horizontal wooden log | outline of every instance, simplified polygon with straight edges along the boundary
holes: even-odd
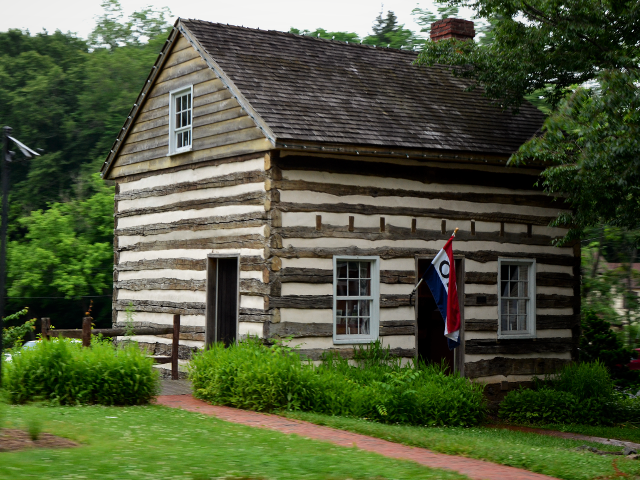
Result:
[[[281,283],[299,283],[322,284],[333,284],[333,271],[328,269],[302,268],[288,267],[281,270],[280,279]],[[415,273],[411,270],[380,270],[380,282],[386,284],[406,284],[413,285],[415,282]]]
[[[536,330],[559,329],[570,329],[579,324],[581,319],[576,315],[536,315]],[[497,319],[465,319],[465,331],[489,331],[496,332],[498,329],[498,320]]]
[[[151,358],[153,359],[154,363],[158,364],[162,364],[171,363],[172,361],[172,357],[170,356],[152,356]]]
[[[372,248],[347,247],[333,248],[316,247],[312,248],[289,247],[272,251],[277,256],[283,258],[331,258],[335,255],[354,256],[378,256],[383,259],[408,258],[414,259],[416,255],[428,257],[437,254],[439,250],[427,248],[382,247]],[[522,253],[511,252],[507,254],[503,252],[480,250],[465,250],[459,247],[456,251],[456,255],[481,263],[485,263],[498,260],[498,257],[523,258],[529,258],[536,259],[537,263],[550,265],[573,266],[580,263],[580,258],[567,255],[557,254]]]
[[[156,335],[173,334],[173,327],[140,327],[133,329],[133,335]],[[82,329],[55,329],[50,331],[50,336],[56,337],[77,338],[82,338]],[[113,328],[109,329],[92,329],[92,335],[100,335],[107,337],[126,336],[127,332],[127,328]]]
[[[171,330],[170,334],[173,332],[173,328],[169,325],[160,323],[152,322],[147,322],[133,321],[133,327],[136,332],[141,328],[167,328]],[[204,333],[205,329],[204,325],[200,326],[184,325],[180,324],[180,331],[181,335],[183,334],[196,333]],[[127,327],[126,322],[118,322],[113,326],[116,328],[126,329]]]
[[[255,227],[259,227],[266,224],[267,220],[267,212],[253,212],[243,214],[223,216],[200,217],[198,218],[181,220],[168,223],[159,223],[116,229],[115,235],[120,236],[139,235],[144,236],[162,234],[177,231],[192,231],[215,230],[240,228]]]
[[[274,188],[283,190],[310,191],[340,196],[361,195],[375,198],[380,197],[410,197],[420,199],[428,199],[452,201],[462,201],[476,203],[487,203],[554,208],[569,208],[563,205],[563,200],[544,195],[502,193],[482,193],[441,191],[427,192],[423,191],[373,187],[313,182],[298,180],[280,180],[273,183]]]
[[[194,210],[224,206],[237,205],[262,205],[266,199],[265,191],[256,191],[241,194],[239,195],[213,198],[182,201],[160,206],[136,208],[123,211],[116,214],[116,218],[121,218],[135,216],[168,212],[173,211]]]
[[[229,157],[219,158],[203,159],[197,163],[190,163],[178,164],[170,167],[162,168],[162,174],[167,174],[187,170],[193,170],[209,166],[215,166],[232,163],[236,163],[258,158],[264,158],[264,152],[259,153],[255,153],[227,156]],[[153,171],[148,171],[128,175],[120,176],[118,179],[118,183],[128,183],[152,176],[157,176],[159,172]]]
[[[351,231],[348,226],[323,225],[320,232],[314,227],[286,227],[274,229],[274,233],[278,233],[284,238],[345,238],[373,240],[419,240],[428,241],[445,240],[450,237],[450,232],[443,234],[440,230],[412,229],[386,224],[385,231],[381,232],[379,228],[355,227]],[[555,238],[544,235],[534,235],[529,237],[526,232],[520,233],[506,233],[501,237],[498,231],[492,232],[477,232],[475,236],[461,229],[456,235],[456,241],[486,241],[500,243],[517,244],[541,246],[551,246]]]
[[[307,309],[328,309],[333,308],[333,296],[329,295],[300,295],[298,296],[292,295],[277,297],[273,296],[269,297],[269,304],[270,308],[284,308]],[[409,306],[409,300],[408,295],[395,295],[385,294],[380,296],[380,308],[390,308],[402,306]]]
[[[264,338],[277,337],[287,337],[291,336],[295,338],[304,337],[333,337],[333,323],[309,323],[287,322],[279,323],[265,323],[263,331]],[[386,321],[381,323],[379,330],[379,336],[407,335],[411,335],[415,334],[415,321]]]
[[[537,286],[565,288],[569,288],[573,287],[575,282],[580,280],[575,278],[571,274],[565,273],[543,272],[536,272],[536,282]],[[465,284],[474,284],[497,285],[497,272],[465,272]]]
[[[261,235],[241,235],[237,236],[226,236],[180,240],[151,241],[147,242],[140,242],[122,247],[118,247],[117,252],[129,251],[133,252],[166,250],[179,249],[237,249],[241,248],[254,249],[261,249],[265,247],[265,238]]]
[[[205,302],[173,302],[165,301],[143,300],[136,300],[118,299],[115,304],[116,311],[125,311],[131,303],[134,310],[139,312],[166,313],[188,315],[204,315],[206,307]]]
[[[189,270],[202,271],[206,269],[206,259],[170,258],[166,259],[143,260],[130,262],[123,262],[116,265],[116,270],[121,271],[138,271],[164,269]],[[245,271],[251,271],[262,270],[265,266],[265,261],[262,257],[254,256],[240,256],[240,270]]]
[[[555,220],[557,216],[543,216],[505,213],[497,211],[488,213],[474,212],[464,212],[439,208],[399,207],[341,203],[302,203],[280,202],[277,208],[284,212],[333,213],[341,213],[371,215],[392,215],[418,217],[447,218],[451,220],[468,221],[472,220],[490,222],[499,222],[547,226],[551,221]]]
[[[465,363],[465,376],[471,378],[475,378],[499,375],[543,375],[556,373],[558,370],[571,362],[571,360],[555,358],[514,358],[496,357],[491,359]]]
[[[119,281],[115,283],[115,288],[135,291],[152,290],[179,290],[202,291],[206,290],[206,280],[188,280],[172,278],[153,278],[149,279],[140,279]]]
[[[538,179],[538,175],[525,174],[517,169],[510,169],[504,168],[499,171],[494,168],[448,168],[445,164],[441,167],[427,164],[415,165],[405,165],[392,162],[368,162],[365,169],[362,161],[316,156],[288,155],[277,159],[277,165],[284,170],[303,170],[377,177],[406,179],[421,182],[427,184],[449,184],[490,186],[501,188],[523,190],[523,195],[527,189],[532,193],[536,190],[540,191],[543,187],[535,185]]]
[[[324,354],[331,352],[338,355],[343,358],[348,359],[354,359],[354,348],[338,348],[322,349],[318,348],[316,349],[297,349],[294,351],[302,357],[314,361],[321,360]],[[404,358],[415,358],[415,349],[393,348],[389,350],[392,356]]]
[[[573,347],[573,342],[572,338],[556,337],[550,338],[524,339],[502,339],[498,340],[490,339],[477,339],[465,341],[465,353],[470,354],[523,354],[546,353],[563,353],[570,352]]]
[[[576,302],[576,298],[572,296],[541,294],[536,294],[536,308],[571,308],[575,306]],[[465,294],[464,306],[498,306],[498,295],[481,293],[479,294]]]

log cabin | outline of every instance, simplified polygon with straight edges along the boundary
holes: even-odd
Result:
[[[181,358],[214,342],[232,343],[250,334],[264,338],[289,337],[302,355],[317,361],[329,349],[349,358],[357,345],[379,340],[397,356],[440,362],[444,360],[465,376],[501,390],[554,370],[576,357],[579,328],[579,246],[554,247],[551,242],[567,232],[548,225],[565,206],[535,186],[542,168],[535,165],[519,168],[506,166],[511,154],[540,129],[544,116],[526,102],[517,116],[499,109],[465,80],[454,77],[446,66],[417,67],[415,52],[340,42],[278,32],[181,19],[177,20],[103,166],[102,176],[116,183],[115,210],[113,324],[123,325],[128,305],[136,311],[136,324],[169,325],[173,314],[182,314]],[[452,352],[446,348],[442,319],[426,286],[421,286],[413,303],[408,296],[421,274],[457,226],[454,251],[462,318],[461,346]],[[473,23],[449,18],[433,26],[433,40],[452,37],[473,39]],[[138,337],[158,354],[167,354],[170,338]]]

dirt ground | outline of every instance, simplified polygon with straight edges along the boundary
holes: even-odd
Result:
[[[34,441],[31,440],[28,433],[22,430],[14,429],[2,429],[0,432],[0,452],[16,451],[31,448],[67,448],[80,446],[68,439],[45,433],[41,433],[38,440]]]

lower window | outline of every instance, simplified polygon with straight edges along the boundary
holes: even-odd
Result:
[[[499,295],[498,310],[499,324],[498,333],[499,337],[517,338],[534,337],[536,333],[535,316],[536,309],[535,304],[536,293],[535,274],[535,260],[498,259],[498,266],[499,271],[498,276]]]
[[[334,329],[334,343],[363,343],[378,339],[379,321],[379,257],[334,257],[334,286],[333,307]]]

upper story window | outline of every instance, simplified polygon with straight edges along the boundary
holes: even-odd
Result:
[[[169,154],[178,153],[191,150],[192,144],[192,106],[193,86],[171,92],[170,107],[170,129]]]
[[[498,336],[502,338],[531,338],[536,336],[536,290],[535,275],[536,265],[534,259],[500,259],[498,261],[498,270],[499,294],[498,311],[499,321]]]
[[[334,290],[333,307],[334,329],[334,343],[367,343],[378,338],[379,326],[379,257],[334,257]]]

